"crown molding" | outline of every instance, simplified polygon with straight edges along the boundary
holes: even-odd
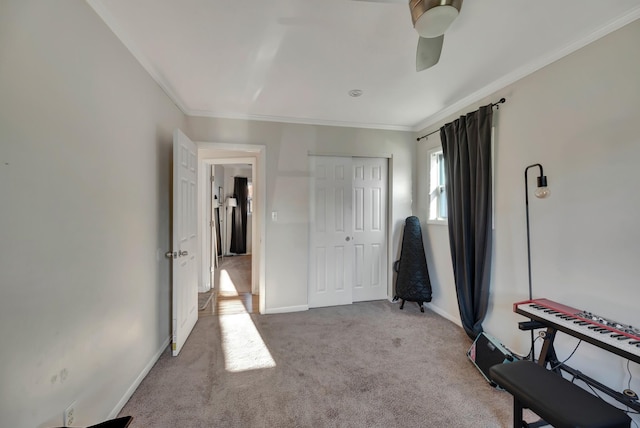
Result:
[[[408,125],[397,125],[373,123],[352,122],[304,118],[274,116],[262,115],[250,115],[236,114],[238,115],[222,114],[208,111],[194,110],[190,110],[184,113],[191,117],[206,117],[224,119],[230,119],[273,122],[296,124],[313,125],[341,127],[346,127],[383,130],[398,131],[405,131],[410,132],[414,131],[413,127]]]

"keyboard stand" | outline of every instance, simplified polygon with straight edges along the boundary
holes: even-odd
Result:
[[[579,380],[588,385],[608,395],[628,407],[636,411],[640,412],[640,404],[638,400],[614,390],[581,372],[559,361],[556,354],[554,346],[554,342],[557,331],[556,329],[539,321],[526,321],[519,323],[519,329],[524,330],[530,330],[543,328],[546,326],[547,328],[542,337],[544,342],[538,358],[536,362],[543,367],[548,367],[552,371],[560,375],[563,371],[571,375],[572,381]],[[530,423],[529,426],[534,426]]]
[[[551,369],[551,370],[559,374],[560,374],[560,369],[556,367],[557,359],[553,344],[557,330],[554,328],[546,325],[539,321],[530,320],[532,321],[527,321],[519,322],[518,325],[519,329],[524,331],[529,330],[541,329],[546,328],[546,332],[540,334],[544,341],[543,346],[537,361],[540,366],[545,367],[548,363]]]

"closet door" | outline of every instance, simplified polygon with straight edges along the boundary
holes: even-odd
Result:
[[[353,158],[353,222],[353,253],[354,268],[353,301],[379,300],[387,298],[388,293],[387,280],[387,207],[388,165],[387,159],[377,158]]]
[[[386,299],[388,295],[387,217],[388,159],[317,156],[311,156],[312,181],[311,186],[311,207],[310,246],[309,307],[333,306],[347,304],[357,301]]]
[[[352,193],[352,159],[348,157],[311,156],[310,161],[312,174],[310,199],[311,203],[310,250],[310,268],[308,301],[310,307],[334,306],[352,303],[353,266]]]

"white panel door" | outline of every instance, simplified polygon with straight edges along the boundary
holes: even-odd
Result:
[[[388,160],[379,158],[353,158],[353,236],[354,266],[353,301],[379,300],[387,298],[387,215]]]
[[[353,264],[352,219],[352,158],[321,156],[311,156],[310,162],[312,174],[311,187],[310,265],[309,290],[308,302],[310,307],[334,306],[352,303]]]
[[[173,356],[177,356],[187,339],[198,319],[198,301],[197,230],[197,147],[189,138],[176,128],[174,132],[173,151],[173,228],[172,244],[173,252],[172,275],[173,279],[172,288],[172,350]]]

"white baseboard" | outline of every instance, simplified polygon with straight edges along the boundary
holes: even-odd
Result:
[[[112,419],[116,418],[122,409],[129,400],[133,394],[158,360],[162,354],[167,348],[169,345],[171,337],[169,336],[163,343],[158,350],[131,385],[127,390],[121,399],[110,413],[107,419]]]
[[[296,305],[298,306],[293,306],[274,308],[270,308],[265,310],[264,314],[272,314],[285,313],[296,312],[305,311],[309,309],[308,305]]]
[[[462,328],[462,326],[460,318],[452,315],[440,308],[431,304],[427,303],[423,303],[424,307],[429,309],[434,312],[446,319],[452,322]],[[401,304],[401,299],[394,302],[392,298],[387,299],[392,303]]]
[[[457,317],[453,316],[447,312],[436,306],[424,304],[424,305],[434,312],[446,319],[447,319],[460,327],[462,327],[461,320]]]
[[[208,292],[212,287],[210,282],[208,281],[203,284],[199,284],[198,287],[198,292],[201,293]]]

